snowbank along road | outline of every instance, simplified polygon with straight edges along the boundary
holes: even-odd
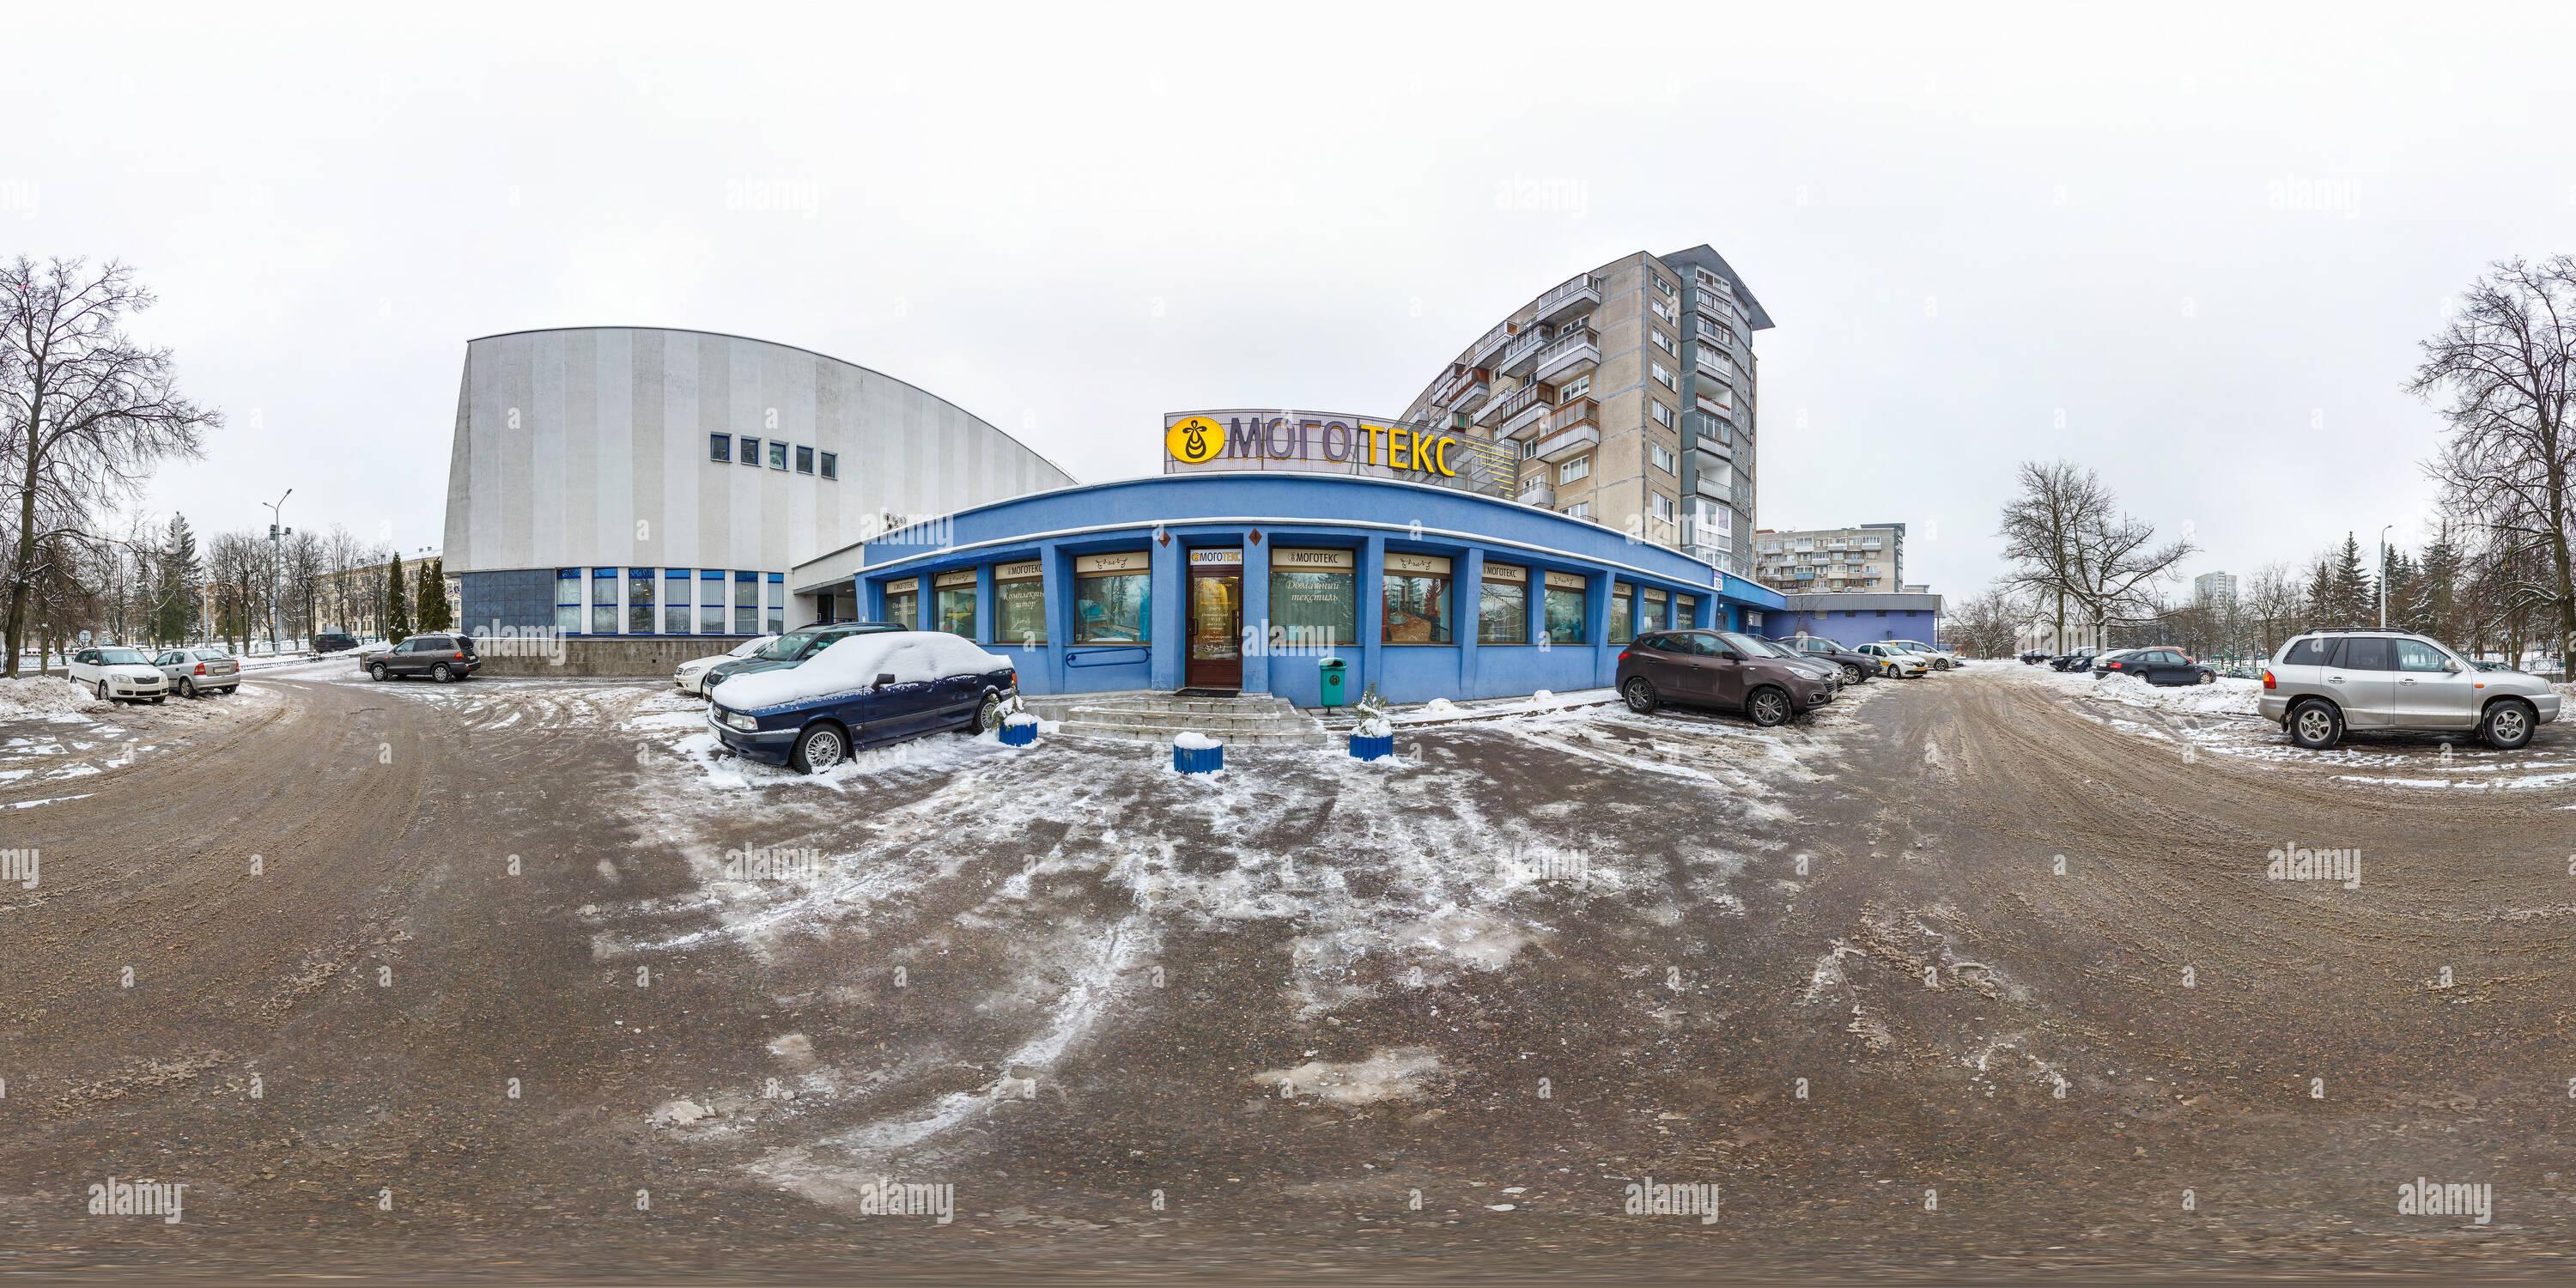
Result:
[[[19,708],[0,724],[0,1222],[11,1271],[170,1267],[513,1275],[895,1273],[971,1263],[1111,1274],[1623,1270],[1858,1271],[1896,1265],[2478,1268],[2575,1250],[2576,1047],[2568,1045],[2576,896],[2576,744],[2562,725],[2511,755],[2419,738],[2299,754],[2230,686],[2159,692],[1997,665],[1858,689],[1815,720],[1763,732],[1724,716],[1592,708],[1402,730],[1392,762],[1310,750],[1232,751],[1219,777],[1181,778],[1158,749],[1049,736],[1027,751],[951,734],[881,750],[812,780],[718,756],[697,702],[645,683],[375,684],[332,662],[255,676],[236,699],[133,709]],[[186,1185],[180,1216],[121,1214],[110,1184]]]

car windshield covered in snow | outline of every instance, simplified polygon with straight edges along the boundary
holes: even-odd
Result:
[[[892,632],[853,635],[839,640],[795,668],[753,672],[722,681],[713,695],[720,705],[735,710],[758,709],[849,694],[874,687],[879,676],[892,675],[894,684],[911,684],[947,678],[1010,671],[1011,663],[963,638],[943,632]],[[782,645],[808,632],[783,637]]]
[[[102,665],[118,665],[122,664],[141,665],[149,664],[146,658],[140,651],[130,648],[108,648],[100,651],[98,661]]]

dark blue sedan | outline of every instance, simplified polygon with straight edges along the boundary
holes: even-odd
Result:
[[[930,679],[900,681],[894,673],[879,673],[873,683],[850,691],[737,710],[727,707],[720,696],[710,701],[709,722],[725,746],[742,757],[816,774],[837,764],[858,747],[891,742],[952,728],[976,734],[998,725],[1003,700],[1016,695],[1016,669],[1006,666],[978,673],[958,673]]]

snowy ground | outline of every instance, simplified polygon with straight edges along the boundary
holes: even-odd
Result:
[[[2331,770],[2340,781],[2429,790],[2508,790],[2553,787],[2576,781],[2576,738],[2564,720],[2545,726],[2529,745],[2515,752],[2498,752],[2468,734],[2360,734],[2323,753],[2301,749],[2277,725],[2259,716],[2260,681],[2221,678],[2211,685],[2154,687],[2127,675],[2100,679],[2008,662],[1974,664],[1970,674],[2050,688],[2088,715],[2125,734],[2174,743],[2183,749],[2259,763],[2294,765]]]
[[[59,675],[0,680],[0,785],[69,782],[131,763],[194,731],[274,709],[278,695],[261,685],[246,683],[234,694],[191,699],[172,696],[159,705],[102,702]],[[73,797],[60,796],[14,803],[10,808],[27,808]]]

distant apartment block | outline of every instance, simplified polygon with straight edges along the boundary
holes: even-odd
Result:
[[[1751,540],[1755,582],[1789,593],[1881,592],[1920,591],[1902,582],[1905,523],[1882,523],[1827,530],[1755,531]]]
[[[1560,283],[1500,320],[1460,354],[1409,404],[1404,417],[1503,444],[1518,458],[1517,499],[1633,534],[1745,578],[1752,574],[1745,539],[1755,523],[1755,366],[1751,335],[1774,324],[1724,259],[1704,245],[1668,255],[1635,253]]]
[[[2222,604],[2237,599],[2238,581],[2234,575],[2223,571],[2201,574],[2193,580],[2194,600],[2196,604]]]

